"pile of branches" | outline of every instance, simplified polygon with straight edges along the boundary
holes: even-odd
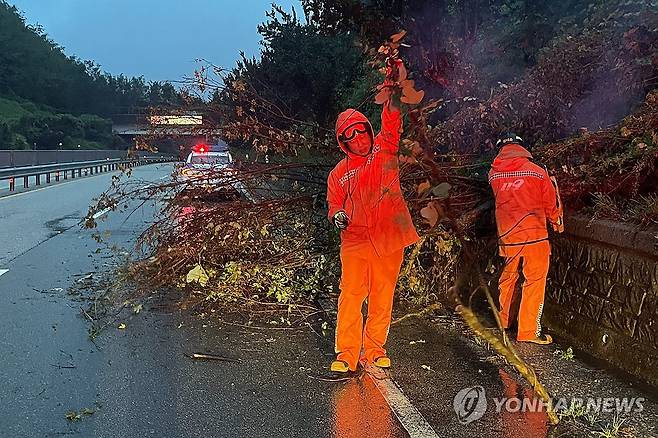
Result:
[[[179,168],[175,170],[173,182],[145,186],[142,182],[115,179],[111,187],[89,212],[87,226],[94,227],[93,213],[106,209],[121,210],[135,207],[129,200],[140,199],[160,202],[163,207],[158,218],[139,238],[140,260],[129,267],[130,274],[146,293],[173,286],[184,290],[185,299],[200,302],[267,301],[285,305],[307,300],[320,293],[331,292],[337,287],[339,235],[326,218],[326,175],[335,162],[324,164],[322,159],[303,160],[299,157],[278,157],[272,163],[251,159],[239,160],[230,172],[205,173],[197,178],[180,178]],[[459,176],[449,177],[451,168],[468,167],[466,156],[453,155],[436,164],[413,137],[426,136],[426,120],[439,103],[431,101],[423,106],[412,107],[408,113],[409,127],[403,146],[403,184],[412,205],[419,210],[436,196],[446,199],[450,191],[453,207],[467,211],[475,207],[484,187]],[[256,95],[255,90],[235,82],[222,90],[243,114],[245,122],[236,124],[233,116],[221,128],[229,138],[245,140],[254,133],[248,127],[264,126],[268,118],[257,117],[261,110],[269,117],[276,117],[281,109]],[[439,254],[452,261],[433,265],[453,268],[457,246],[445,229],[437,226],[438,215],[425,220],[418,216],[418,227],[427,229],[426,248],[440,248]],[[407,105],[418,105],[424,94],[414,88],[414,82],[402,68],[396,82],[386,81],[373,92],[371,98],[381,102],[381,96],[396,94]],[[272,152],[285,145],[288,151],[297,151],[297,142],[303,139],[298,133],[274,127],[266,131],[271,138],[256,137],[253,146],[259,152]],[[385,71],[392,68],[391,60],[399,59],[399,51],[404,33],[399,33],[383,45],[372,65]],[[207,191],[202,182],[220,180],[222,186],[235,189],[237,196],[213,202],[217,186]],[[411,290],[429,295],[433,293],[419,275],[407,269],[405,279]],[[194,76],[203,88],[220,85],[211,80],[207,69]],[[450,268],[425,273],[422,278],[449,278]],[[225,107],[224,99],[216,108],[218,113],[237,109]],[[445,185],[433,188],[430,181],[440,181]],[[262,149],[266,140],[271,149]]]
[[[88,214],[88,227],[94,228],[93,213],[106,208],[116,210],[137,209],[146,202],[156,202],[162,205],[159,215],[138,239],[138,260],[128,266],[129,276],[141,286],[134,293],[133,299],[141,292],[146,294],[173,288],[185,289],[184,298],[186,305],[213,302],[232,303],[237,301],[255,304],[266,302],[288,305],[310,300],[314,295],[330,291],[336,282],[338,235],[326,218],[323,188],[328,170],[325,166],[310,164],[252,164],[238,164],[232,171],[218,170],[195,177],[182,179],[176,168],[174,181],[163,184],[145,185],[139,181],[115,179],[111,188],[99,198]],[[208,179],[219,181],[226,190],[219,191],[205,184]],[[144,200],[136,205],[131,200]]]

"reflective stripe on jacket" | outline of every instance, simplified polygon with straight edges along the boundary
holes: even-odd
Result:
[[[524,148],[517,144],[510,144],[503,147],[494,161],[489,174],[489,181],[494,192],[496,209],[495,213],[499,241],[500,255],[507,257],[522,254],[524,246],[548,240],[547,220],[552,223],[558,223],[561,214],[557,200],[555,188],[546,170],[531,162],[532,155]]]
[[[361,156],[354,154],[338,139],[339,146],[347,156],[339,162],[329,174],[327,197],[330,221],[339,210],[345,211],[349,219],[349,226],[341,232],[341,245],[358,245],[370,242],[379,256],[388,255],[417,241],[418,237],[400,187],[398,156],[398,146],[402,121],[400,111],[391,112],[385,105],[382,114],[382,130],[375,138],[369,155]],[[352,109],[348,109],[339,115],[336,127],[337,139],[347,127],[359,122],[370,124],[367,118],[361,113]]]

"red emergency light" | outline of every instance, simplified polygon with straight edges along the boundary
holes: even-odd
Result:
[[[198,144],[193,147],[193,151],[197,153],[204,153],[208,152],[209,149],[207,145],[203,143],[199,143],[201,144]]]

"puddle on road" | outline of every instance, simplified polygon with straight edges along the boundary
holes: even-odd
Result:
[[[542,405],[542,401],[528,385],[520,383],[516,378],[511,376],[508,372],[501,368],[499,371],[500,378],[503,385],[502,397],[508,400],[500,411],[499,415],[501,431],[506,436],[517,436],[522,430],[527,436],[538,437],[544,437],[548,436],[550,425],[546,412],[542,409],[526,409],[521,403],[528,402],[527,406],[531,407],[538,407]]]
[[[370,377],[366,375],[361,378],[347,382],[333,394],[333,436],[344,438],[359,438],[368,436],[379,437],[388,437],[399,436],[401,428],[384,398],[383,398]]]
[[[83,217],[78,213],[74,213],[55,219],[45,222],[44,224],[46,228],[52,231],[47,237],[50,238],[55,236],[65,231],[78,224]]]

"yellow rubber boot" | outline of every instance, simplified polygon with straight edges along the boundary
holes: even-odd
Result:
[[[380,368],[390,368],[391,366],[391,361],[389,357],[385,356],[381,356],[377,358],[376,358],[374,362],[374,365]]]
[[[331,364],[330,370],[333,372],[342,373],[346,373],[350,371],[348,365],[345,361],[339,360],[334,360]]]
[[[543,334],[538,337],[536,337],[532,339],[524,340],[523,340],[519,342],[524,342],[533,343],[541,345],[547,345],[552,343],[553,341],[551,336],[547,334]]]

